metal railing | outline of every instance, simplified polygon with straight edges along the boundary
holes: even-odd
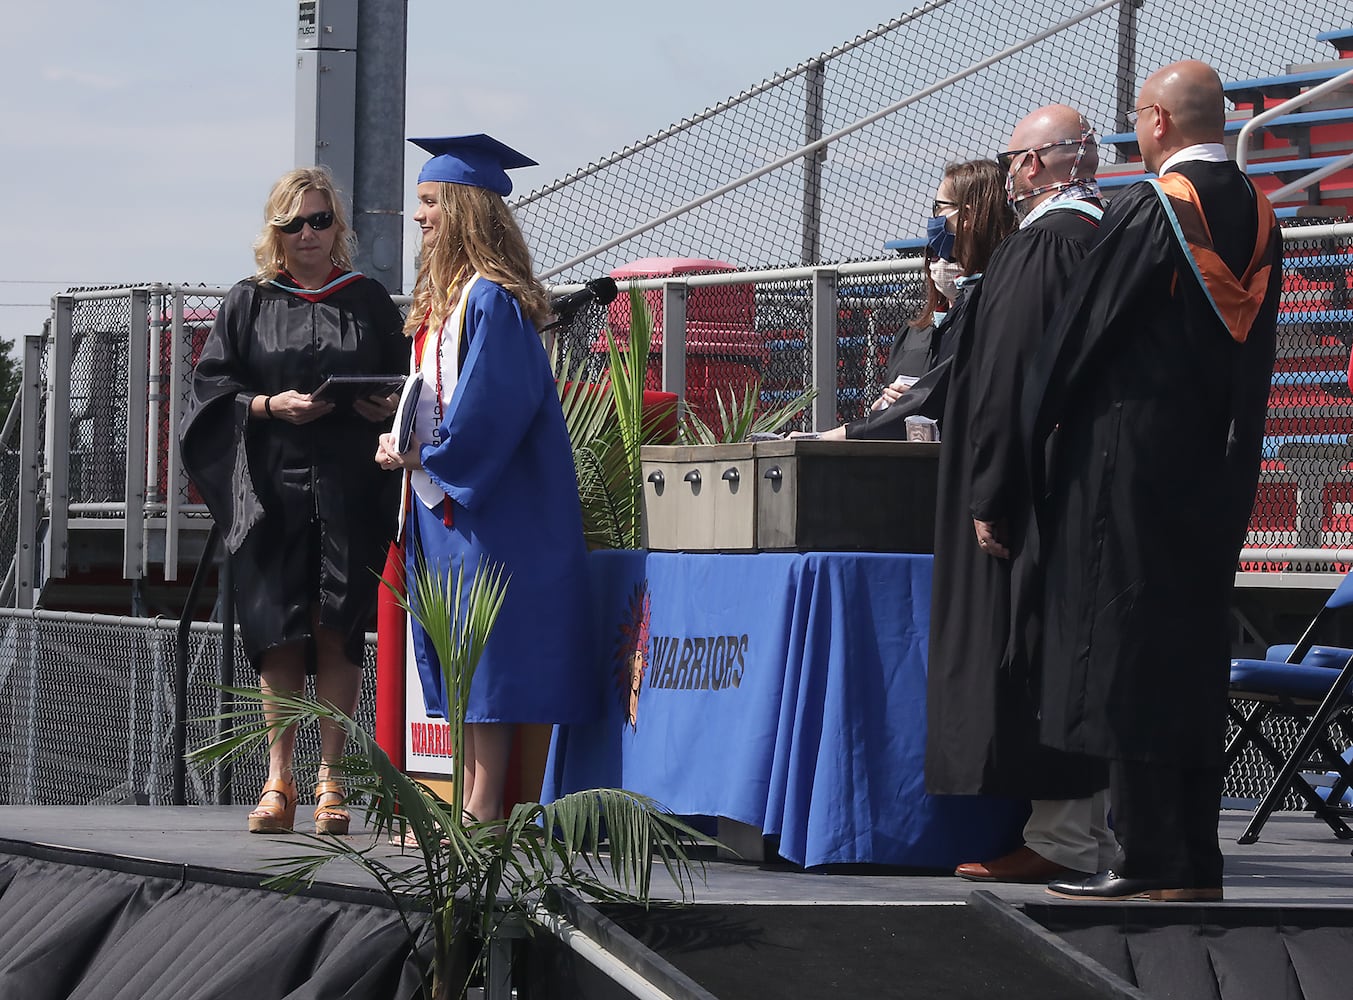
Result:
[[[980,0],[929,2],[842,45],[833,47],[512,202],[541,273],[574,282],[645,257],[702,256],[748,269],[875,258],[886,240],[917,233],[915,206],[928,203],[945,163],[999,151],[1016,122],[1035,107],[1058,100],[1080,108],[1101,133],[1127,129],[1125,118],[1147,73],[1175,59],[1204,52],[1224,79],[1251,78],[1337,57],[1316,33],[1348,25],[1344,0],[1292,0],[1224,6],[1202,0],[1129,0],[1108,8],[1089,0],[1015,0],[997,5]]]
[[[98,534],[126,580],[142,579],[153,566],[161,579],[174,582],[195,561],[211,522],[181,468],[174,432],[186,408],[193,364],[225,289],[156,285],[57,296],[49,337],[28,337],[24,345],[17,494],[0,512],[14,511],[12,593],[18,606],[31,606],[44,581],[66,577],[72,532]],[[879,392],[889,346],[919,308],[922,290],[919,258],[808,267],[683,275],[623,282],[644,293],[658,330],[649,370],[649,386],[674,391],[707,422],[717,423],[717,400],[756,391],[765,407],[815,388],[815,404],[796,423],[797,429],[824,429],[862,416]],[[1353,405],[1342,376],[1353,340],[1349,261],[1353,259],[1353,223],[1285,227],[1289,269],[1271,423],[1275,452],[1261,494],[1252,540],[1242,559],[1262,570],[1337,572],[1353,548],[1353,520],[1342,511],[1353,502],[1349,433],[1353,431]],[[629,303],[624,295],[605,309],[590,306],[557,332],[565,355],[585,359],[589,378],[605,367],[604,329],[627,332]]]
[[[811,168],[830,145],[949,87],[1063,32],[1087,19],[1119,5],[1125,0],[1103,0],[1091,7],[1002,49],[824,136],[815,139],[687,202],[541,272],[542,278],[549,278],[566,272],[578,265],[682,216],[718,198],[731,193],[768,174],[801,160]],[[809,262],[818,258],[809,248],[819,246],[817,224],[806,220],[803,258]],[[922,8],[917,14],[925,14],[938,9],[944,3],[932,3]],[[813,190],[820,188],[820,181],[809,180],[806,188]],[[811,205],[817,200],[807,189],[804,202]],[[807,214],[820,217],[820,210],[814,205]]]
[[[0,805],[186,804],[197,805],[250,801],[267,778],[265,753],[240,760],[233,769],[195,767],[182,759],[181,750],[211,743],[219,734],[220,684],[224,678],[222,625],[197,623],[182,631],[175,621],[35,610],[0,609]],[[1255,800],[1267,789],[1270,766],[1251,746],[1229,770],[1224,795],[1232,799]],[[356,719],[370,733],[375,725],[375,636],[368,635]],[[308,773],[319,761],[318,731],[309,727],[298,734],[297,773]],[[1300,737],[1300,725],[1285,719],[1269,732],[1282,753]],[[185,663],[184,683],[175,683],[176,660]],[[1301,808],[1300,802],[1291,797],[1285,808]]]
[[[0,609],[0,804],[144,803],[153,805],[230,803],[254,796],[266,777],[265,754],[239,762],[233,769],[186,767],[180,797],[175,795],[176,746],[203,746],[217,737],[223,645],[221,624],[194,623],[180,644],[178,623],[167,620],[36,610]],[[356,718],[369,731],[375,726],[375,636],[368,635],[363,661],[363,683]],[[310,727],[298,735],[298,768],[315,768],[319,755],[318,732]],[[181,651],[187,664],[186,683],[175,688],[175,661]],[[182,742],[176,745],[175,732],[181,725]]]
[[[1294,96],[1273,107],[1255,115],[1243,125],[1238,136],[1235,160],[1241,170],[1245,170],[1248,162],[1250,139],[1258,129],[1306,104],[1338,91],[1353,84],[1353,67],[1350,70]],[[1353,153],[1349,153],[1330,164],[1310,172],[1278,188],[1269,195],[1271,202],[1280,202],[1353,165]]]

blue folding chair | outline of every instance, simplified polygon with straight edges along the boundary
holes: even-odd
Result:
[[[1353,817],[1353,806],[1344,800],[1353,784],[1353,768],[1339,749],[1353,743],[1353,722],[1346,711],[1353,707],[1349,686],[1353,684],[1353,649],[1314,645],[1314,640],[1328,625],[1330,620],[1353,604],[1353,572],[1348,573],[1295,645],[1270,647],[1266,660],[1240,659],[1231,661],[1229,713],[1236,729],[1225,750],[1228,770],[1246,746],[1253,746],[1274,768],[1274,777],[1238,843],[1255,843],[1264,824],[1290,790],[1300,796],[1340,839],[1353,838],[1345,817]],[[1264,723],[1279,717],[1306,720],[1298,742],[1285,757],[1265,731]],[[1319,789],[1305,776],[1308,772],[1321,774]]]

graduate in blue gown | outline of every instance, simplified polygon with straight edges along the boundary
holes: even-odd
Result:
[[[377,463],[406,470],[404,533],[405,566],[411,576],[420,561],[440,574],[454,574],[464,566],[466,585],[482,561],[501,565],[508,580],[505,602],[472,682],[461,758],[465,773],[465,809],[480,821],[503,816],[503,788],[515,723],[583,723],[600,715],[603,677],[592,660],[585,544],[571,448],[548,359],[536,329],[550,316],[546,293],[532,275],[529,252],[503,197],[512,190],[505,170],[534,163],[489,136],[410,140],[434,155],[419,174],[417,221],[423,232],[423,256],[406,330],[414,336],[412,372],[422,374],[411,445],[401,453],[393,433],[382,437]],[[429,638],[415,622],[411,634],[428,715],[446,718],[448,709],[441,669]]]

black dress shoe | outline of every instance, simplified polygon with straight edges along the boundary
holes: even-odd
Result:
[[[1142,898],[1158,901],[1216,901],[1224,898],[1221,886],[1197,887],[1179,886],[1175,881],[1122,876],[1109,869],[1082,880],[1062,879],[1051,881],[1046,890],[1049,894],[1064,898],[1087,900],[1114,900]]]

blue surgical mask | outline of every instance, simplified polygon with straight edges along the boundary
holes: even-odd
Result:
[[[931,217],[927,222],[927,245],[932,254],[939,259],[952,260],[953,251],[956,235],[948,231],[946,217],[942,216]]]

